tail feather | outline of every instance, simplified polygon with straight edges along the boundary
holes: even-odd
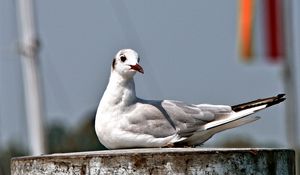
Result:
[[[271,106],[279,103],[285,100],[287,98],[283,98],[285,97],[285,94],[278,94],[277,96],[269,97],[270,98],[259,99],[249,102],[232,106],[231,107],[233,111],[238,112],[247,109],[259,106],[266,105],[266,107],[270,107]]]
[[[257,111],[261,110],[265,108],[266,108],[266,104],[262,104],[264,105],[257,106],[250,108],[239,111],[238,112],[234,112],[227,116],[226,118],[218,120],[213,121],[206,124],[202,127],[202,130],[208,130],[214,128],[219,127],[221,126],[235,121],[250,115],[256,112]]]
[[[201,144],[210,138],[215,134],[222,131],[240,126],[253,122],[259,119],[260,119],[260,117],[254,116],[248,116],[250,117],[242,118],[238,119],[234,121],[217,126],[219,127],[209,128],[211,129],[196,132],[190,137],[188,138],[175,143],[176,146],[184,145],[184,143],[188,143],[188,145],[199,145]]]
[[[209,122],[196,130],[193,128],[190,130],[186,130],[183,132],[177,133],[182,137],[186,138],[175,143],[179,145],[186,143],[190,145],[196,145],[202,143],[211,137],[215,134],[222,131],[240,126],[254,121],[259,119],[261,117],[254,117],[249,115],[266,108],[279,103],[285,100],[287,98],[284,98],[285,94],[279,94],[279,95],[267,98],[255,100],[253,101],[237,105],[231,106],[233,112],[229,114],[221,119],[216,120],[211,122]]]
[[[230,114],[226,117],[219,120],[217,120],[210,122],[206,124],[200,129],[198,130],[206,130],[218,127],[220,127],[220,126],[234,121],[245,117],[250,115],[256,112],[271,106],[279,103],[285,100],[284,96],[286,95],[284,94],[279,94],[279,95],[272,97],[261,99],[233,106],[232,107],[233,113]]]

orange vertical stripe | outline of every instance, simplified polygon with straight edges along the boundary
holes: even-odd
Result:
[[[240,54],[244,61],[249,61],[252,59],[253,53],[253,28],[254,8],[254,0],[240,0],[239,9],[239,40]]]

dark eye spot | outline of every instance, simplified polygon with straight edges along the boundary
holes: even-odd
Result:
[[[125,62],[127,58],[126,57],[125,55],[121,55],[120,58],[121,61],[124,62]]]
[[[138,57],[138,62],[140,62],[140,57]]]

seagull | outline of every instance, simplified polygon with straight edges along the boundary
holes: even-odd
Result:
[[[253,116],[251,114],[281,102],[285,100],[285,94],[281,94],[271,97],[257,100],[233,106],[225,105],[197,104],[188,104],[181,101],[169,100],[148,100],[137,97],[135,89],[134,76],[137,72],[144,74],[144,71],[140,64],[140,58],[137,52],[131,49],[121,49],[115,56],[112,62],[110,78],[106,89],[99,104],[95,120],[95,131],[100,142],[108,149],[168,147],[194,147],[202,144],[215,134],[222,131],[233,128],[258,120],[261,117]]]

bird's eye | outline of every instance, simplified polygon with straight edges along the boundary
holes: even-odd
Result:
[[[120,58],[122,62],[125,62],[126,60],[127,59],[125,55],[121,55]]]
[[[138,62],[140,62],[140,57],[138,57]]]

